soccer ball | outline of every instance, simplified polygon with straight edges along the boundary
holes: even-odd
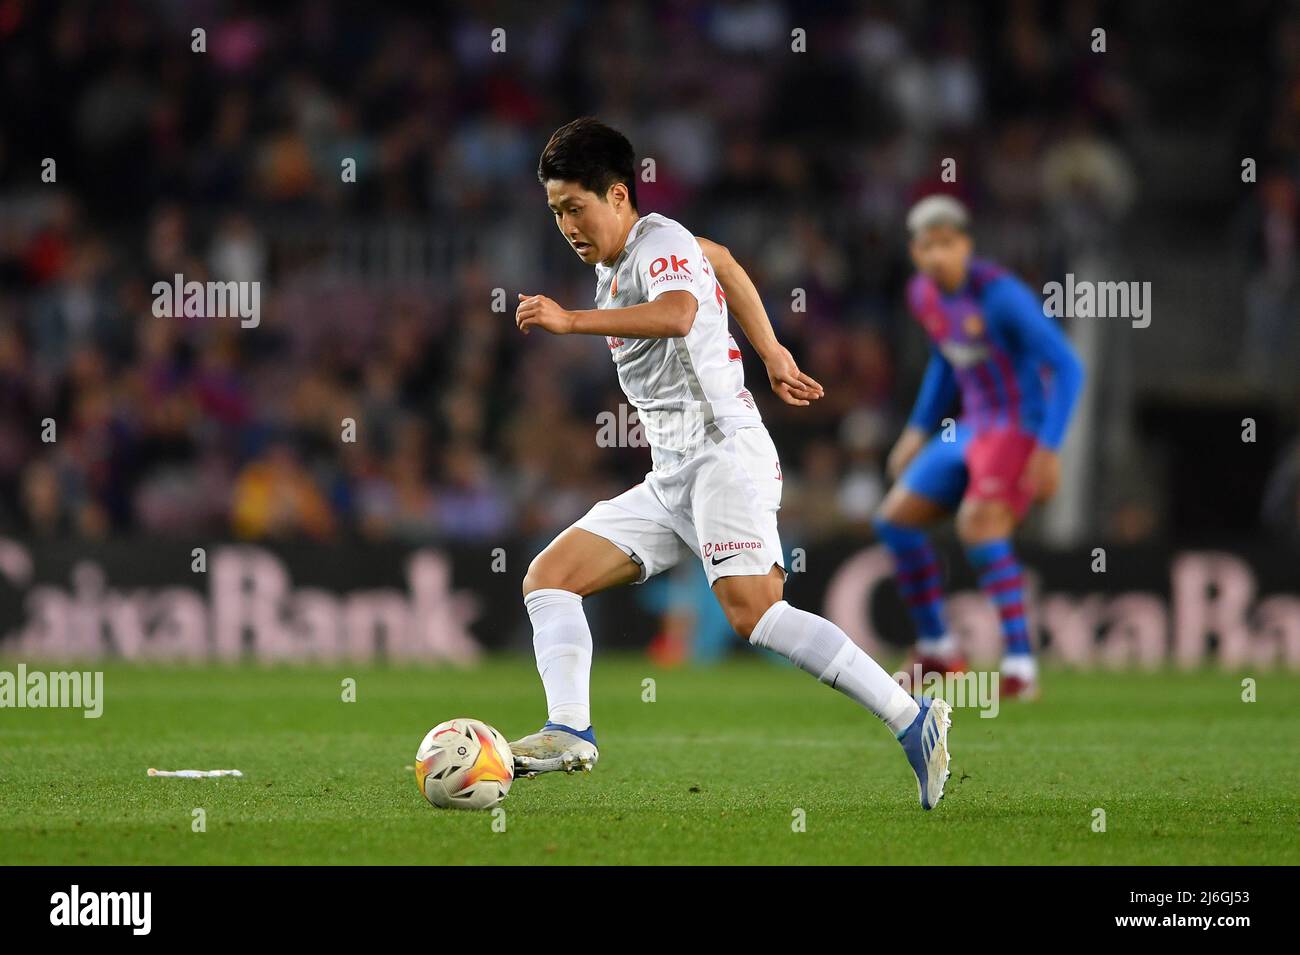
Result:
[[[430,730],[417,751],[415,769],[417,783],[426,799],[436,808],[487,809],[500,803],[508,793],[514,777],[514,759],[509,744],[502,734],[490,725],[474,719],[458,718],[442,723]]]

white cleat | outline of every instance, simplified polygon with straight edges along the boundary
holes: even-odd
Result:
[[[541,730],[510,743],[514,757],[515,773],[517,777],[530,778],[540,773],[559,771],[570,773],[591,771],[598,759],[598,750],[590,730],[579,733],[569,728],[549,724]]]
[[[913,723],[899,738],[917,779],[920,804],[925,811],[934,808],[943,797],[945,784],[949,776],[948,732],[951,726],[951,705],[941,698],[918,697],[920,709]]]

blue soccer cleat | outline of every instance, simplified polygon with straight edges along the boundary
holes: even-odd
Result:
[[[947,746],[947,737],[951,722],[951,705],[941,698],[917,697],[920,709],[916,718],[898,738],[917,778],[920,802],[923,809],[930,810],[943,798],[944,785],[949,775],[949,754]]]

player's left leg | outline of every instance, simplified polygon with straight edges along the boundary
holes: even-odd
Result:
[[[913,698],[875,661],[831,621],[788,604],[783,598],[784,571],[775,565],[767,575],[721,576],[712,588],[734,629],[752,644],[772,650],[869,710],[889,727],[901,744],[917,778],[922,808],[931,809],[941,799],[948,772],[947,732],[951,724],[949,706],[943,699]]]
[[[714,583],[713,590],[734,630],[753,645],[768,648],[790,659],[793,663],[862,705],[878,717],[898,736],[913,722],[918,712],[917,702],[882,668],[831,621],[790,605],[783,599],[784,571],[775,565],[767,575],[724,576]]]
[[[1004,641],[1004,653],[1001,669],[1001,695],[1008,697],[1032,698],[1038,694],[1037,669],[1025,615],[1023,571],[1011,543],[1012,534],[1031,504],[1031,496],[1021,481],[1024,466],[1034,447],[1033,437],[1011,429],[976,436],[968,449],[969,487],[957,513],[956,530],[981,587],[998,610]]]
[[[946,742],[950,709],[944,700],[914,700],[893,678],[831,621],[788,604],[783,598],[785,574],[776,518],[782,490],[776,451],[765,429],[755,428],[739,431],[706,457],[683,491],[683,500],[689,500],[691,527],[708,580],[734,630],[753,644],[773,650],[875,714],[899,739],[918,779],[922,807],[929,809],[942,797],[948,762]]]
[[[953,433],[936,434],[916,456],[881,504],[873,521],[877,538],[893,555],[895,579],[917,631],[913,662],[924,673],[960,672],[966,667],[956,639],[945,623],[943,584],[939,559],[928,534],[928,527],[956,509],[966,489],[968,478],[964,453],[971,433],[963,424]]]

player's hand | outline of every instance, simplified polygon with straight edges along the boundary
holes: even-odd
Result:
[[[1022,480],[1027,490],[1032,493],[1036,501],[1047,501],[1056,494],[1060,480],[1060,460],[1057,453],[1048,448],[1040,446],[1033,451],[1026,465]]]
[[[573,313],[560,307],[555,301],[543,295],[527,296],[519,293],[516,315],[516,325],[526,336],[532,328],[537,327],[554,334],[566,334],[572,331],[574,320]]]
[[[891,480],[897,480],[915,456],[921,451],[928,439],[928,435],[919,428],[908,426],[903,432],[889,454],[886,463],[886,471]]]
[[[824,394],[824,389],[819,383],[799,369],[790,352],[778,344],[773,351],[765,357],[764,361],[772,389],[785,403],[795,406],[807,406],[813,400],[821,398]]]

